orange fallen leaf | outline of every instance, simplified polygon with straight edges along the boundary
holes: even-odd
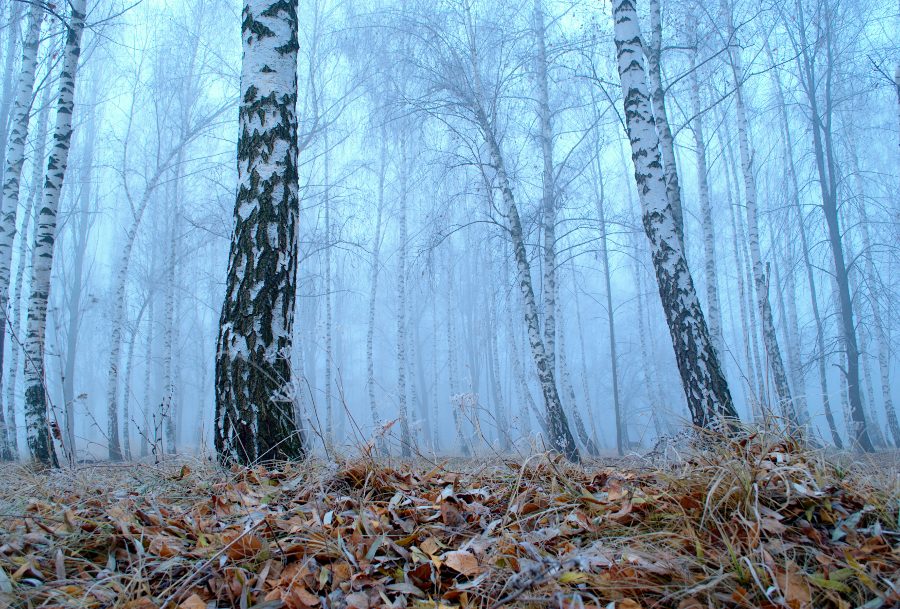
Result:
[[[461,550],[450,552],[444,557],[444,564],[450,568],[466,576],[473,576],[479,574],[481,570],[476,557],[468,551]]]
[[[238,531],[228,531],[222,535],[226,546],[225,552],[227,556],[233,560],[238,560],[251,558],[257,556],[267,549],[267,543],[261,538],[255,535]]]
[[[633,599],[628,598],[616,603],[616,609],[642,609],[642,605]]]
[[[206,602],[202,600],[200,596],[196,594],[192,594],[191,596],[186,599],[186,600],[179,604],[179,609],[206,609]]]

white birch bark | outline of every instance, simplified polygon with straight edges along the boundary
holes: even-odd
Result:
[[[644,50],[646,55],[653,115],[655,119],[666,185],[666,193],[674,218],[678,237],[683,240],[684,224],[680,185],[678,175],[673,135],[669,126],[665,100],[665,92],[662,80],[661,52],[662,48],[662,26],[660,0],[650,0],[649,5],[651,33],[649,43]]]
[[[24,2],[15,1],[11,3],[9,23],[6,27],[6,44],[3,71],[4,80],[2,90],[0,94],[0,179],[5,170],[6,164],[6,151],[10,113],[13,102],[13,85],[15,81],[13,73],[20,35],[21,19]]]
[[[33,254],[31,289],[28,311],[28,326],[25,348],[26,357],[25,374],[25,420],[29,450],[33,459],[47,465],[58,465],[52,443],[46,391],[44,381],[44,346],[52,264],[53,260],[59,201],[68,163],[69,150],[72,136],[72,123],[77,68],[81,50],[81,38],[84,27],[85,11],[85,0],[71,0],[62,68],[60,75],[55,127],[40,210],[37,221],[38,229]]]
[[[274,459],[299,459],[305,453],[293,414],[292,404],[281,395],[291,382],[290,353],[292,340],[297,261],[297,217],[299,210],[297,115],[297,0],[246,0],[243,9],[242,27],[243,53],[239,121],[238,162],[238,190],[234,212],[236,223],[230,249],[225,300],[220,321],[216,363],[216,416],[215,445],[221,461],[245,464]]]
[[[28,134],[41,28],[44,16],[44,9],[34,4],[29,11],[29,24],[22,52],[20,71],[10,123],[11,129],[7,138],[2,190],[0,194],[0,395],[2,395],[2,376],[8,304],[10,290],[12,253],[16,230],[21,174],[25,158],[25,146]],[[0,406],[0,458],[13,459],[12,443],[8,437],[15,432],[15,427],[9,428]]]
[[[725,353],[718,286],[718,276],[716,268],[716,252],[709,184],[703,110],[700,101],[700,88],[696,62],[696,50],[691,54],[690,67],[691,101],[694,118],[691,125],[695,143],[695,152],[697,167],[697,182],[704,250],[704,268],[707,305],[706,311],[709,322],[709,327],[713,342],[719,356],[723,357]]]
[[[178,254],[178,236],[180,211],[180,161],[176,167],[177,175],[173,186],[176,208],[171,218],[169,250],[166,265],[166,295],[164,313],[164,359],[163,363],[164,377],[164,398],[166,405],[165,429],[166,453],[171,454],[177,453],[177,422],[178,402],[176,397],[174,344],[176,344],[177,324],[175,312],[176,264]]]
[[[540,132],[539,136],[542,159],[542,203],[541,207],[543,236],[543,285],[542,290],[544,313],[544,335],[543,339],[550,367],[556,369],[557,313],[557,293],[556,231],[557,213],[553,154],[553,137],[552,116],[549,102],[548,69],[543,5],[542,0],[535,0],[533,16],[534,20],[534,33],[537,48],[536,59],[537,107]]]
[[[12,455],[18,455],[18,437],[16,421],[17,383],[20,366],[21,339],[26,333],[23,322],[22,307],[25,303],[24,290],[26,270],[31,268],[30,259],[37,230],[37,225],[35,201],[42,197],[43,170],[46,153],[47,132],[52,90],[51,86],[45,86],[41,101],[41,108],[38,115],[37,130],[34,138],[31,182],[24,210],[24,219],[21,233],[17,233],[18,245],[18,260],[9,326],[16,331],[18,339],[10,342],[10,354],[8,370],[7,403],[7,425],[11,432],[8,438]]]
[[[643,209],[643,225],[650,244],[659,290],[687,400],[694,424],[703,427],[717,425],[719,417],[736,419],[737,415],[717,356],[711,342],[709,332],[686,261],[675,215],[667,194],[667,184],[659,151],[659,138],[650,105],[638,19],[633,0],[613,0],[613,12],[618,69],[623,88],[625,116],[635,170],[635,178]]]
[[[769,367],[772,372],[775,388],[779,399],[780,411],[786,425],[793,429],[799,425],[799,420],[788,382],[787,375],[777,337],[769,295],[769,283],[761,251],[757,203],[757,188],[749,137],[749,127],[744,100],[743,79],[743,66],[739,48],[732,47],[729,51],[735,90],[735,104],[737,120],[739,150],[743,177],[748,238],[757,302],[762,328],[763,342],[765,347]],[[735,35],[730,5],[727,0],[723,0],[723,7],[729,21],[729,36],[732,40]]]

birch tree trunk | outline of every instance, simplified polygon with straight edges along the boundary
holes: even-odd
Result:
[[[691,53],[690,66],[691,101],[693,114],[692,129],[695,142],[695,151],[697,167],[697,182],[704,250],[704,266],[709,327],[713,343],[720,357],[724,357],[725,351],[722,329],[721,310],[718,289],[718,275],[716,269],[716,256],[715,239],[710,198],[703,110],[700,101],[700,86],[697,72],[696,51]]]
[[[177,329],[175,309],[176,271],[176,261],[178,254],[178,222],[180,215],[179,193],[180,167],[180,162],[176,169],[177,175],[173,186],[176,208],[171,218],[169,250],[166,265],[166,294],[164,314],[164,357],[163,368],[165,377],[164,386],[164,399],[167,406],[164,424],[166,444],[165,449],[168,454],[175,454],[177,450],[176,440],[177,434],[177,422],[178,402],[176,398],[174,351]]]
[[[548,68],[543,4],[542,0],[534,0],[534,33],[537,45],[536,63],[537,101],[542,161],[542,195],[541,204],[543,239],[543,270],[544,344],[550,369],[556,369],[557,311],[557,293],[556,230],[557,212],[553,155],[553,139],[552,116],[549,101]]]
[[[624,420],[622,405],[620,397],[617,349],[615,326],[615,315],[613,306],[611,274],[608,245],[606,214],[605,187],[599,149],[591,162],[594,172],[591,180],[598,219],[598,225],[600,236],[598,257],[602,267],[604,287],[606,302],[607,324],[610,354],[610,366],[612,377],[613,403],[614,407],[617,451],[620,456],[624,454],[627,447],[627,426],[628,422]]]
[[[764,267],[759,239],[759,227],[757,205],[757,189],[749,138],[749,127],[744,100],[743,82],[743,67],[739,49],[732,47],[729,51],[735,90],[735,104],[737,119],[738,139],[744,186],[748,239],[758,306],[762,327],[763,338],[769,366],[772,372],[776,391],[779,399],[781,413],[790,429],[799,427],[799,422],[789,385],[775,328],[773,314],[769,298],[769,289],[767,273]],[[733,39],[735,35],[730,4],[727,0],[723,0],[723,8],[727,16],[729,38]]]
[[[24,163],[25,144],[27,139],[41,28],[45,11],[39,5],[33,5],[29,12],[29,24],[23,48],[20,71],[11,120],[11,130],[7,138],[2,192],[0,196],[0,395],[2,395],[2,376],[7,319],[8,302],[10,290],[12,253],[16,230],[21,173]],[[15,432],[15,427],[9,428],[0,406],[0,459],[12,460],[14,455],[9,435]]]
[[[554,370],[548,357],[540,333],[538,319],[538,311],[531,279],[530,268],[525,247],[524,236],[518,210],[497,141],[483,109],[479,106],[478,111],[478,121],[490,152],[491,162],[496,173],[503,200],[507,211],[508,230],[512,240],[519,287],[522,293],[526,326],[533,357],[545,402],[550,435],[548,439],[552,448],[565,456],[570,461],[579,463],[580,457],[563,408],[556,384]]]
[[[639,26],[634,0],[613,0],[613,11],[618,70],[622,82],[627,131],[631,142],[636,181],[642,205],[644,229],[649,241],[661,299],[669,328],[685,394],[694,424],[701,427],[715,426],[720,418],[737,419],[730,393],[711,339],[686,261],[674,211],[667,195],[667,184],[659,151],[659,138],[650,105]]]
[[[324,283],[325,307],[325,351],[324,374],[326,417],[325,443],[327,452],[333,455],[335,438],[335,428],[333,400],[333,380],[334,342],[332,284],[333,280],[332,267],[332,245],[333,241],[331,216],[330,151],[329,134],[326,129],[323,137],[324,149],[324,202],[323,200],[325,227],[324,251],[325,256]]]
[[[11,3],[9,23],[6,27],[6,48],[4,56],[4,80],[0,100],[0,178],[2,178],[6,165],[7,142],[9,137],[8,129],[10,114],[13,102],[13,84],[15,80],[12,76],[20,33],[22,10],[26,3],[15,1]]]
[[[403,458],[411,457],[411,442],[407,398],[407,374],[408,370],[407,355],[408,340],[406,323],[407,301],[406,285],[407,279],[407,212],[408,182],[407,135],[405,131],[400,137],[400,160],[399,227],[399,242],[397,286],[397,339],[398,395],[401,454]]]
[[[387,139],[386,130],[382,127],[380,131],[380,147],[378,171],[377,204],[374,240],[372,250],[372,260],[370,268],[370,289],[368,309],[368,321],[366,339],[367,387],[373,426],[377,435],[376,439],[378,452],[383,455],[387,454],[384,438],[380,431],[383,422],[380,415],[376,398],[375,375],[374,342],[377,297],[379,273],[382,221],[386,175]]]
[[[148,304],[147,327],[145,339],[144,392],[142,411],[142,421],[143,429],[141,434],[142,438],[141,447],[141,457],[147,457],[152,450],[155,456],[157,449],[155,434],[155,418],[152,414],[154,410],[153,395],[154,338],[156,333],[155,322],[155,301],[152,292],[148,297]]]
[[[70,18],[67,28],[63,65],[60,75],[59,91],[53,144],[48,162],[40,212],[37,219],[38,228],[33,254],[31,289],[28,312],[28,327],[25,347],[26,355],[25,378],[25,410],[26,428],[29,450],[33,459],[45,465],[57,466],[58,462],[52,443],[46,389],[44,382],[44,348],[47,311],[60,195],[65,177],[72,134],[72,120],[77,69],[81,50],[81,40],[85,17],[85,0],[72,0],[70,4]]]
[[[291,380],[290,359],[297,268],[298,160],[296,103],[297,99],[297,8],[295,0],[246,0],[243,7],[242,32],[243,45],[238,150],[238,191],[235,207],[235,226],[230,249],[225,300],[221,314],[216,363],[216,416],[215,445],[221,462],[246,464],[273,459],[297,459],[305,454],[289,400],[281,395]]]
[[[683,240],[684,224],[680,185],[678,175],[673,136],[668,121],[662,77],[661,55],[662,45],[662,28],[660,0],[650,0],[649,5],[651,34],[649,44],[644,50],[646,55],[653,115],[655,120],[666,186],[666,194],[674,219],[678,238]]]
[[[8,438],[12,455],[18,455],[18,437],[16,421],[17,384],[20,361],[21,341],[25,334],[22,311],[25,271],[31,268],[29,255],[36,236],[37,224],[35,202],[42,197],[43,168],[45,159],[49,112],[52,98],[52,87],[45,85],[37,122],[37,129],[33,142],[33,157],[31,183],[26,200],[22,230],[18,235],[18,260],[9,326],[17,332],[17,339],[10,342],[10,354],[8,370],[7,404],[7,429],[11,431]]]

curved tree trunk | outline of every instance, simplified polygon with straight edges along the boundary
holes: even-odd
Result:
[[[32,459],[48,465],[59,465],[53,447],[48,416],[48,404],[44,379],[44,349],[46,322],[60,195],[67,168],[72,129],[76,75],[81,49],[81,40],[85,17],[85,0],[72,0],[62,67],[53,144],[50,154],[40,210],[37,222],[38,228],[33,253],[31,289],[28,312],[28,327],[25,348],[26,355],[25,376],[25,415],[28,444]]]
[[[246,464],[273,459],[297,459],[305,454],[289,400],[282,394],[291,381],[290,356],[296,288],[298,191],[297,88],[297,9],[295,0],[246,0],[243,9],[242,35],[244,48],[241,82],[238,153],[238,190],[234,212],[236,223],[230,250],[225,299],[221,314],[216,363],[216,416],[215,445],[221,462]]]
[[[667,195],[667,184],[659,151],[659,138],[650,105],[638,19],[633,0],[613,0],[613,11],[618,70],[622,82],[627,130],[631,142],[636,181],[643,209],[643,225],[650,244],[659,290],[687,400],[694,424],[703,427],[715,426],[720,418],[737,419],[730,393],[711,339],[686,261],[674,211]]]

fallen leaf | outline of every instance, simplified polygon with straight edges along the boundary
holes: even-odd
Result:
[[[642,609],[642,605],[633,599],[628,598],[620,601],[615,604],[616,609]]]
[[[206,602],[202,600],[200,596],[194,593],[179,605],[179,609],[206,609]]]
[[[465,576],[473,576],[478,575],[481,571],[476,557],[472,554],[464,550],[448,552],[443,560],[445,565]]]

